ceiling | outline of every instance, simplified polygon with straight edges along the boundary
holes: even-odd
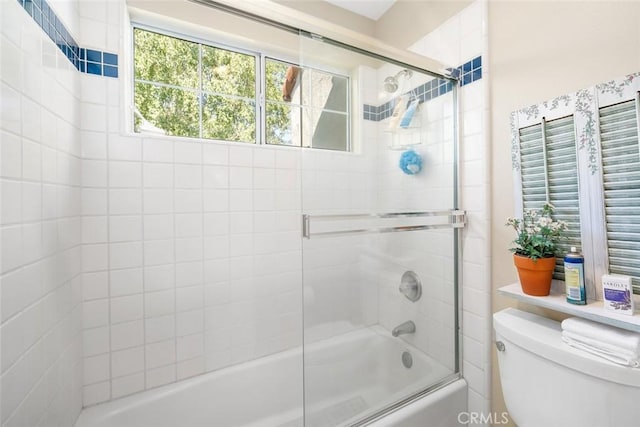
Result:
[[[394,4],[396,0],[324,0],[329,3],[373,20],[378,20]]]

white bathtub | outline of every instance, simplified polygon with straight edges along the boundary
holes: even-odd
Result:
[[[457,415],[466,409],[466,383],[462,380],[456,380],[449,370],[378,327],[374,327],[353,332],[306,347],[304,366],[306,389],[303,394],[303,361],[301,349],[291,350],[92,407],[83,410],[75,427],[297,427],[303,425],[303,395],[306,400],[306,427],[348,425],[370,415],[418,390],[440,382],[445,377],[453,382],[401,407],[390,415],[371,422],[373,426],[432,427],[458,426]],[[406,349],[413,355],[413,365],[409,370],[402,365],[401,356]]]

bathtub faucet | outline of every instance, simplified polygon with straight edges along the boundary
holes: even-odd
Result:
[[[397,326],[392,330],[392,334],[394,337],[398,337],[400,335],[406,334],[415,333],[416,329],[415,323],[412,321],[407,321]]]

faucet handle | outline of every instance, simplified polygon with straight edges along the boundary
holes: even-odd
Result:
[[[408,299],[413,302],[414,302],[420,299],[422,292],[422,287],[421,282],[418,276],[415,272],[411,271],[407,271],[402,275],[401,282],[399,287],[399,291]]]

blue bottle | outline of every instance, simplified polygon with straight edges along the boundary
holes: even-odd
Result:
[[[570,303],[580,305],[586,305],[586,293],[584,275],[584,257],[577,251],[576,247],[571,247],[571,252],[564,257],[565,283],[566,287],[566,300]]]

